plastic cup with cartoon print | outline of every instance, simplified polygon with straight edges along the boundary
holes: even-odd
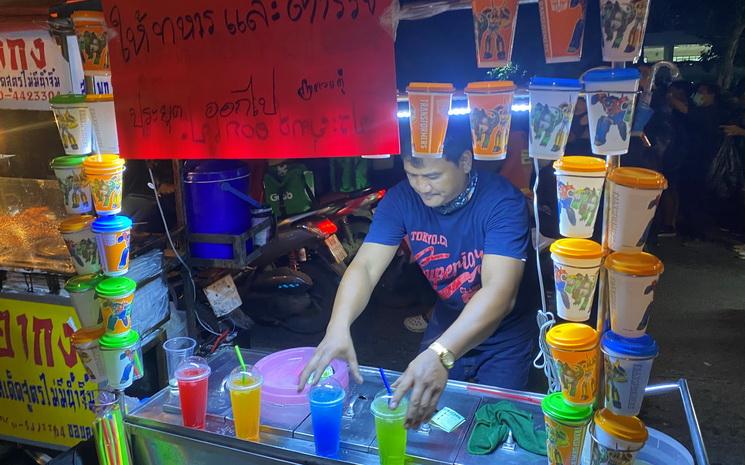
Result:
[[[89,156],[84,162],[84,172],[90,186],[95,209],[99,216],[115,215],[121,212],[122,205],[123,173],[125,169],[125,161],[115,154],[100,154]]]
[[[649,10],[649,0],[600,0],[600,9],[603,62],[630,62],[640,57],[642,49]]]
[[[99,340],[99,345],[106,375],[110,387],[114,389],[124,389],[130,386],[134,380],[142,377],[142,361],[139,344],[140,338],[138,332],[131,330],[125,333],[119,334],[105,333]]]
[[[85,214],[93,211],[93,204],[90,187],[83,172],[83,162],[87,156],[73,155],[67,155],[54,158],[50,165],[54,172],[57,178],[62,192],[65,209],[68,214]]]
[[[583,77],[585,88],[585,94],[588,104],[588,116],[592,153],[600,155],[621,155],[628,152],[637,91],[639,86],[639,79],[640,75],[637,69],[613,69],[589,70]]]
[[[184,426],[201,429],[205,428],[208,396],[208,381],[211,370],[206,360],[201,357],[194,356],[186,359],[177,367],[175,374],[178,383],[179,395],[182,417]]]
[[[608,294],[610,311],[611,329],[615,332],[623,336],[632,338],[644,335],[650,318],[654,294],[659,278],[664,269],[663,263],[656,257],[648,253],[631,253],[615,252],[606,257],[604,264],[608,271]]]
[[[452,84],[438,83],[424,83],[412,82],[407,87],[407,94],[409,103],[410,115],[409,121],[410,125],[412,146],[412,153],[413,157],[430,158],[438,158],[442,157],[444,141],[447,130],[452,96],[455,90]]]
[[[86,95],[86,102],[90,111],[95,139],[95,152],[99,154],[107,153],[112,154],[119,154],[118,135],[116,125],[114,99],[113,94],[99,94],[97,95]]]
[[[513,43],[518,10],[518,0],[472,0],[471,4],[472,8],[477,56],[477,64],[479,68],[491,68],[505,66],[511,61]]]
[[[404,425],[408,408],[408,398],[403,398],[395,409],[389,408],[389,403],[392,397],[384,390],[377,393],[370,407],[371,412],[374,416],[378,451],[381,465],[404,465],[406,458],[407,430]]]
[[[667,181],[663,175],[655,171],[642,168],[629,167],[615,168],[608,176],[610,184],[610,201],[613,207],[608,218],[608,244],[610,249],[619,252],[641,252],[646,242],[663,190],[667,188]]]
[[[626,338],[612,331],[607,331],[601,339],[601,350],[604,356],[605,407],[617,415],[628,416],[634,416],[639,414],[642,406],[645,390],[649,380],[654,360],[658,354],[658,347],[654,339],[646,334],[637,338]]]
[[[96,217],[89,215],[79,215],[66,218],[60,223],[59,230],[70,254],[74,268],[79,275],[99,273],[101,268],[94,234],[90,228]]]
[[[71,17],[73,22],[82,60],[85,75],[95,75],[106,74],[110,72],[109,51],[106,30],[106,25],[103,13],[99,11],[80,10],[72,13]]]
[[[97,274],[89,274],[72,277],[66,282],[64,288],[69,294],[72,304],[76,311],[80,323],[83,328],[101,327],[101,315],[100,306],[95,297],[95,289],[104,277]]]
[[[102,384],[107,380],[104,365],[99,347],[99,338],[105,333],[102,327],[85,328],[85,327],[76,331],[71,337],[71,343],[75,348],[79,358],[85,368],[88,381],[98,384]]]
[[[547,64],[556,63],[576,62],[581,60],[584,32],[585,28],[586,0],[539,0],[538,4],[543,40],[545,60]]]
[[[236,437],[245,440],[258,441],[260,433],[261,401],[261,389],[264,379],[255,367],[247,366],[245,370],[239,366],[231,371],[226,386],[230,393],[231,405]]]
[[[633,465],[637,454],[644,446],[648,438],[648,432],[643,422],[635,416],[618,416],[607,409],[601,409],[595,413],[593,423],[589,431],[592,439],[590,465]]]
[[[543,412],[547,436],[547,455],[549,465],[580,465],[583,447],[588,425],[592,419],[593,411],[591,406],[574,406],[567,403],[564,398],[562,393],[557,392],[548,395],[541,401],[541,407]]]
[[[66,155],[86,155],[91,153],[92,149],[92,122],[89,110],[85,102],[85,95],[79,94],[61,94],[50,99],[50,103],[64,150]]]
[[[473,157],[478,160],[501,160],[507,157],[507,149],[511,120],[511,108],[515,86],[512,81],[488,81],[486,82],[473,82],[468,84],[465,90],[470,108],[470,122],[472,138]]]
[[[187,358],[193,355],[196,348],[196,342],[193,338],[187,337],[176,337],[166,340],[163,344],[163,349],[166,355],[166,361],[169,383],[169,387],[172,393],[178,393],[178,384],[175,375],[175,371],[179,364]]]
[[[106,216],[97,218],[93,223],[91,229],[95,233],[97,246],[103,274],[107,276],[120,276],[126,274],[128,270],[130,256],[129,252],[130,248],[130,234],[132,225],[132,221],[127,216],[115,215],[113,216]]]
[[[529,88],[530,98],[529,151],[529,156],[534,158],[555,160],[564,155],[566,145],[574,113],[574,109],[581,87],[579,80],[573,79],[535,77],[531,79]]]
[[[559,231],[562,236],[576,238],[588,238],[592,237],[599,208],[606,172],[606,166],[604,160],[587,156],[565,156],[553,163],[556,177],[559,220]]]
[[[550,245],[551,256],[554,266],[554,275],[557,313],[559,317],[565,320],[577,322],[583,322],[589,320],[594,298],[596,285],[603,254],[601,245],[591,240],[584,239],[564,238],[555,241]]]
[[[580,323],[564,323],[553,326],[546,335],[546,339],[557,367],[562,393],[567,403],[576,406],[586,406],[591,405],[595,402],[599,381],[599,350],[598,346],[599,340],[598,333],[590,326]]]
[[[103,279],[96,287],[95,290],[96,296],[100,303],[102,319],[104,328],[107,333],[116,334],[123,334],[130,330],[132,326],[132,305],[134,298],[134,294],[137,286],[135,281],[126,277],[115,277]]]

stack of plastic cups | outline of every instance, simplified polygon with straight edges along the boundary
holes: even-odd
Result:
[[[115,215],[121,212],[122,204],[123,174],[125,167],[125,161],[115,154],[101,154],[90,156],[86,158],[83,164],[85,175],[91,188],[95,210],[99,216]]]
[[[121,394],[107,391],[95,391],[92,409],[96,416],[93,428],[94,437],[99,464],[104,465],[128,465],[133,464],[126,435],[119,399]]]

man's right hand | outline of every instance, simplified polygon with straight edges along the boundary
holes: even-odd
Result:
[[[356,355],[349,329],[333,329],[329,328],[324,338],[315,350],[314,354],[300,375],[298,382],[298,392],[302,391],[308,382],[311,375],[313,376],[312,380],[309,384],[316,384],[326,367],[330,364],[333,359],[339,359],[347,361],[351,375],[358,384],[362,383],[363,379],[360,373]]]

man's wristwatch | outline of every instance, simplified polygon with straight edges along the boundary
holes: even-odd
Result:
[[[454,365],[455,361],[455,357],[453,353],[441,344],[435,341],[427,348],[434,351],[438,356],[443,366],[448,370],[452,369]]]

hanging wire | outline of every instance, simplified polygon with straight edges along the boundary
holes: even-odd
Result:
[[[533,187],[533,207],[535,226],[534,244],[537,270],[541,297],[542,308],[537,311],[537,323],[539,327],[539,334],[538,339],[539,347],[539,351],[533,362],[534,367],[543,370],[548,382],[548,388],[549,392],[555,392],[561,389],[557,370],[548,345],[546,341],[546,334],[556,322],[554,315],[548,310],[546,298],[545,287],[540,259],[541,241],[538,196],[538,189],[540,177],[540,168],[538,158],[533,158],[534,163],[535,179]]]
[[[187,272],[192,289],[192,295],[196,300],[196,288],[191,269],[190,268],[183,259],[177,250],[173,242],[160,200],[160,194],[158,193],[152,169],[148,167],[149,174],[151,182],[148,185],[154,192],[156,202],[163,224],[166,235],[170,246],[175,256]],[[203,329],[216,336],[220,336],[222,334],[213,330],[201,320],[197,311],[195,311],[196,320]],[[235,324],[233,323],[234,326],[231,332],[235,330]]]

